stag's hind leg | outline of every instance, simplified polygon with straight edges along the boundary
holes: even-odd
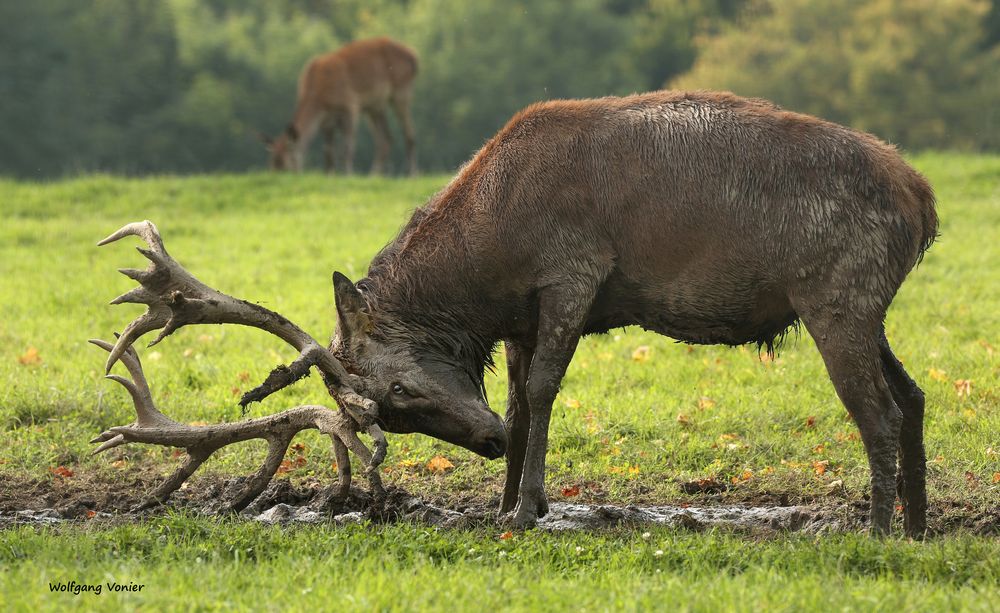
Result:
[[[896,456],[903,417],[895,401],[884,376],[879,348],[879,336],[881,332],[881,317],[860,318],[858,313],[845,314],[832,309],[801,312],[803,321],[816,343],[838,395],[858,426],[868,457],[871,475],[871,502],[870,519],[873,533],[884,534],[889,532],[895,497]]]
[[[894,355],[883,332],[879,345],[883,372],[894,400],[902,413],[902,422],[899,443],[899,472],[897,476],[897,490],[904,507],[904,527],[908,536],[920,538],[926,530],[927,497],[926,492],[926,458],[923,440],[924,394]]]

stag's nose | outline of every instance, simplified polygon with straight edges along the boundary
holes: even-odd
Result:
[[[477,446],[476,452],[489,459],[495,459],[501,457],[505,454],[508,442],[507,432],[502,420],[495,413],[489,412],[493,419],[493,423],[487,434],[482,438]]]
[[[506,435],[502,436],[497,436],[493,435],[485,439],[481,446],[481,450],[480,454],[489,459],[496,459],[501,457],[506,453],[507,441]]]

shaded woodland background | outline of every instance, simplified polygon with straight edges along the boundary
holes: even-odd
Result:
[[[909,149],[1000,150],[1000,0],[703,0],[542,0],[520,1],[495,0],[37,0],[0,3],[0,175],[42,178],[92,171],[140,173],[235,171],[264,168],[266,155],[254,132],[278,133],[291,117],[299,71],[311,56],[332,50],[353,39],[385,34],[408,44],[422,56],[413,106],[421,170],[448,171],[462,163],[519,108],[542,99],[630,93],[668,87],[720,89],[767,97],[787,107],[867,130]],[[359,166],[365,169],[370,150],[363,138]]]

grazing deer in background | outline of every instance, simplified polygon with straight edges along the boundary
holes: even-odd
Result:
[[[269,377],[266,394],[301,377],[317,364],[337,398],[361,397],[375,406],[355,408],[360,425],[392,432],[422,432],[493,458],[507,454],[507,479],[501,506],[516,527],[529,527],[548,510],[544,485],[548,430],[553,402],[581,336],[635,324],[687,343],[766,346],[769,352],[791,326],[802,321],[814,339],[838,395],[858,426],[871,469],[871,529],[888,533],[898,484],[907,534],[918,537],[926,530],[926,464],[923,436],[924,396],[890,349],[882,323],[895,293],[937,235],[933,189],[892,147],[867,134],[778,107],[766,101],[710,92],[659,92],[627,97],[538,103],[519,113],[428,203],[372,261],[367,276],[355,284],[339,273],[333,275],[339,325],[332,345],[325,351],[278,315],[200,286],[168,257],[153,227],[131,226],[106,240],[139,233],[154,247],[150,271],[122,270],[144,286],[117,300],[147,302],[151,310],[128,327],[115,345],[109,365],[141,334],[163,326],[166,334],[187,323],[241,323],[262,327],[296,345],[304,357]],[[349,424],[327,424],[328,414],[305,408],[286,419],[285,431],[273,422],[252,424],[256,436],[268,435],[285,445],[293,428],[322,427],[356,447]],[[505,343],[508,377],[506,428],[490,410],[483,392],[484,373],[499,340]],[[151,441],[158,417],[128,432],[118,427],[96,439]],[[207,432],[199,440],[206,451],[243,432],[220,432],[213,440]],[[178,430],[168,444],[191,440],[188,430]]]
[[[277,170],[301,170],[308,146],[317,131],[321,131],[324,139],[325,169],[332,173],[335,163],[335,134],[340,131],[344,144],[344,160],[346,173],[352,173],[357,123],[362,113],[368,117],[372,126],[375,148],[372,173],[382,173],[391,148],[391,139],[387,114],[390,106],[395,113],[403,130],[408,171],[412,176],[416,171],[414,131],[410,111],[413,84],[418,65],[417,55],[412,50],[388,38],[383,37],[353,42],[334,52],[316,57],[306,65],[299,82],[297,106],[292,120],[281,135],[274,139],[264,139],[270,153],[270,168]]]

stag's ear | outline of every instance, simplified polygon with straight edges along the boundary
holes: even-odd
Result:
[[[372,329],[372,320],[365,299],[355,285],[343,274],[335,271],[333,279],[335,299],[338,316],[338,330],[342,339],[352,344],[367,335]]]
[[[293,142],[297,141],[300,135],[298,129],[292,124],[288,124],[285,131],[289,139]]]

